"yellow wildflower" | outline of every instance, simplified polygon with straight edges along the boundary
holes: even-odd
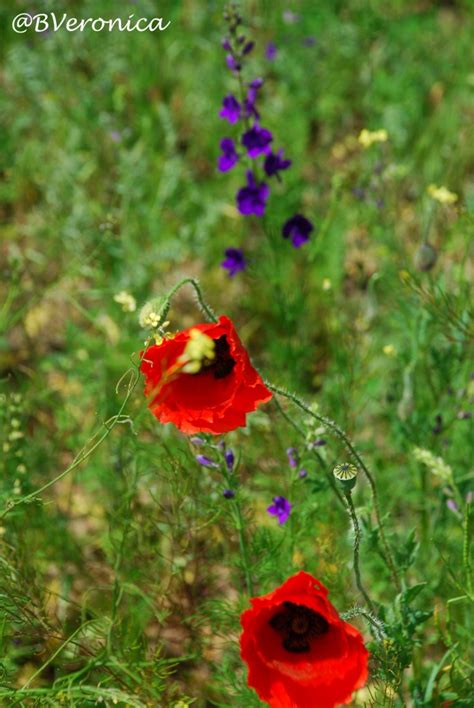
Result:
[[[458,195],[453,192],[449,190],[444,186],[439,187],[434,184],[430,184],[427,188],[428,194],[435,200],[442,204],[447,205],[454,204],[458,199]]]
[[[388,139],[388,134],[385,129],[381,129],[374,131],[370,131],[366,129],[363,129],[358,136],[358,140],[361,145],[365,148],[369,148],[372,144],[380,142],[386,142]]]

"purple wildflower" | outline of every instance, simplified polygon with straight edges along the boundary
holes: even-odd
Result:
[[[225,138],[221,140],[220,145],[223,154],[219,157],[218,162],[218,168],[221,172],[225,172],[233,168],[238,160],[238,155],[235,149],[234,141],[230,138]]]
[[[226,55],[226,61],[228,68],[232,71],[236,72],[240,71],[241,68],[241,64],[237,62],[231,54],[227,54],[229,55]]]
[[[225,489],[223,492],[223,496],[227,499],[231,499],[235,497],[235,493],[233,490],[229,489]]]
[[[274,43],[270,42],[269,44],[268,42],[265,52],[265,56],[268,61],[274,61],[277,55],[278,50],[277,49],[276,45]]]
[[[229,248],[225,250],[225,254],[226,258],[221,262],[221,267],[229,271],[228,273],[229,277],[233,277],[239,272],[245,270],[246,266],[246,261],[243,253],[241,249],[233,248]]]
[[[264,163],[264,169],[267,175],[270,176],[276,175],[278,178],[278,173],[283,170],[288,169],[292,164],[291,160],[285,159],[282,158],[283,152],[282,148],[276,153],[270,152],[266,157]]]
[[[222,47],[225,51],[231,51],[231,46],[230,42],[228,38],[224,38],[221,43]]]
[[[252,159],[262,154],[267,154],[270,150],[269,145],[273,138],[272,134],[269,130],[262,128],[257,124],[244,133],[241,140],[242,143],[247,149],[248,154]]]
[[[224,456],[226,464],[227,467],[229,471],[232,471],[235,459],[233,451],[229,449],[225,452]]]
[[[307,477],[308,473],[307,470],[303,469],[301,469],[298,474],[299,474],[299,477],[303,479],[303,478]]]
[[[298,248],[309,240],[309,235],[313,230],[313,224],[301,214],[296,214],[283,225],[282,232],[284,238],[291,238],[292,244],[295,248]]]
[[[298,452],[296,448],[292,447],[288,448],[287,448],[286,452],[288,457],[288,460],[290,467],[295,468],[297,467],[299,458]]]
[[[273,497],[273,504],[266,509],[269,514],[277,516],[279,524],[284,524],[287,520],[290,514],[292,506],[290,502],[285,498],[281,496]]]
[[[252,172],[248,170],[247,175],[247,186],[240,189],[237,194],[237,206],[241,214],[246,215],[254,214],[259,217],[263,216],[265,211],[266,201],[271,191],[266,183],[257,183]]]
[[[241,113],[241,107],[239,103],[233,95],[231,93],[223,99],[222,109],[218,115],[222,118],[228,120],[229,123],[234,124],[239,120]]]
[[[219,465],[206,456],[201,454],[196,456],[196,459],[199,464],[203,466],[213,468],[217,468]]]

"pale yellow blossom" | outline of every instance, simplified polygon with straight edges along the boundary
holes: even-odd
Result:
[[[427,188],[428,194],[435,200],[444,205],[449,205],[453,204],[458,200],[458,196],[456,193],[452,192],[444,186],[439,187],[434,184],[430,184]]]
[[[380,142],[386,142],[388,139],[388,134],[385,129],[381,129],[374,131],[370,131],[366,129],[363,129],[358,136],[358,140],[361,145],[365,148],[369,148],[372,144]]]

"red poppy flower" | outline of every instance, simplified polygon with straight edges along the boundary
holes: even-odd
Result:
[[[244,612],[240,618],[243,629],[240,642],[242,659],[248,664],[248,684],[256,690],[257,694],[273,708],[329,708],[350,702],[353,692],[365,684],[368,674],[368,652],[364,645],[362,636],[356,628],[342,620],[327,598],[328,590],[310,574],[302,571],[291,577],[280,587],[268,594],[251,600],[252,608]]]
[[[180,332],[175,336],[147,349],[142,358],[141,370],[145,377],[145,394],[149,400],[150,411],[163,423],[173,422],[186,435],[201,432],[216,434],[224,433],[246,424],[246,414],[271,399],[272,395],[251,363],[230,319],[222,315],[217,323],[200,324]],[[197,370],[186,370],[182,363],[191,341],[200,332],[214,341],[212,358],[204,355],[197,365]]]

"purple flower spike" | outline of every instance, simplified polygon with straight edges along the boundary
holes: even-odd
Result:
[[[241,113],[241,107],[239,103],[233,95],[231,93],[223,99],[222,109],[218,115],[222,118],[228,120],[229,123],[234,124],[239,120]]]
[[[211,468],[217,468],[219,465],[211,460],[211,459],[204,455],[197,455],[196,458],[197,461],[200,465]]]
[[[289,447],[291,448],[287,448],[286,452],[288,457],[288,460],[290,467],[295,468],[297,467],[299,457],[297,449],[293,447]]]
[[[229,448],[224,454],[226,465],[229,471],[232,471],[235,459],[233,451]]]
[[[300,214],[296,214],[288,220],[284,225],[282,229],[283,238],[291,238],[292,244],[295,248],[298,248],[309,240],[309,236],[314,227],[310,221]]]
[[[285,159],[282,158],[283,152],[282,148],[276,153],[270,152],[266,157],[264,163],[264,169],[267,175],[270,176],[276,175],[278,178],[278,173],[283,170],[288,169],[292,164],[291,160]]]
[[[273,138],[272,134],[269,130],[262,128],[256,123],[252,128],[245,132],[241,141],[244,146],[247,150],[249,157],[254,158],[271,151],[269,145]]]
[[[221,267],[227,270],[229,277],[233,277],[239,272],[244,271],[246,267],[246,261],[243,253],[241,249],[233,248],[229,248],[225,250],[225,254],[226,258],[221,262]]]
[[[273,504],[267,508],[267,512],[272,515],[277,516],[279,524],[284,524],[287,520],[290,514],[292,506],[290,502],[285,498],[281,496],[276,496],[278,497],[273,498]]]
[[[278,50],[277,49],[276,45],[271,42],[267,44],[267,46],[265,52],[266,59],[269,61],[274,61],[277,55]]]
[[[223,154],[219,157],[218,162],[218,168],[221,172],[225,172],[233,168],[238,160],[238,155],[235,149],[234,141],[230,138],[225,138],[221,140],[220,145]]]
[[[228,68],[232,71],[236,72],[240,71],[241,67],[240,63],[238,63],[230,53],[226,57],[226,61]]]
[[[223,492],[223,494],[224,498],[229,499],[231,499],[235,497],[235,493],[233,490],[229,489],[225,489]]]
[[[240,189],[237,194],[237,204],[239,212],[244,215],[250,215],[254,214],[259,217],[263,217],[265,210],[266,202],[270,193],[270,189],[266,183],[256,183],[255,179],[251,171],[247,171],[247,186]]]

